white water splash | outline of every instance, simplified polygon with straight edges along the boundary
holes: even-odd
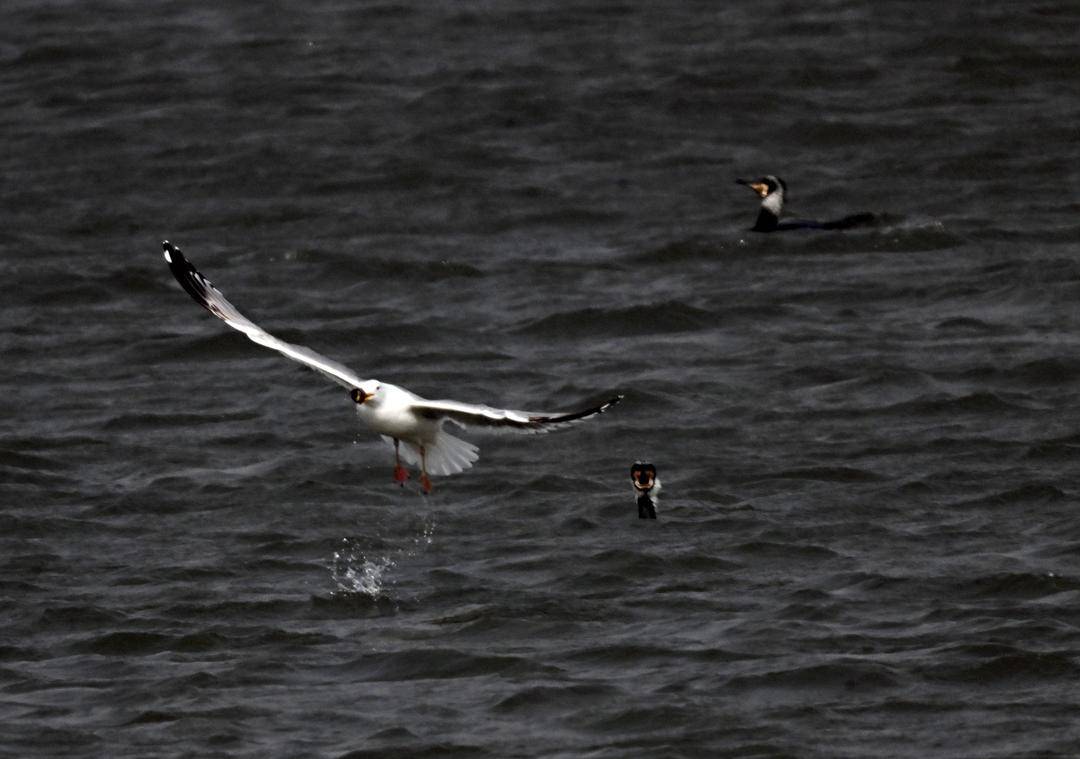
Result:
[[[331,571],[339,592],[349,594],[363,594],[375,599],[382,595],[388,579],[388,572],[396,566],[396,562],[388,556],[377,556],[369,558],[352,545],[350,539],[346,538],[342,540],[346,545],[340,550],[334,552]]]
[[[342,538],[342,547],[334,552],[331,567],[332,578],[337,586],[335,593],[350,595],[362,594],[374,599],[391,597],[390,589],[394,587],[398,579],[394,570],[398,569],[399,562],[413,558],[432,544],[435,530],[435,521],[432,516],[423,521],[418,533],[403,547],[375,555],[363,549],[360,538]]]

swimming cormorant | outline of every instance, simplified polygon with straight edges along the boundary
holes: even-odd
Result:
[[[786,182],[775,175],[766,175],[754,180],[737,179],[736,183],[747,186],[756,192],[762,199],[758,216],[751,231],[764,232],[785,231],[799,229],[842,230],[874,224],[877,218],[871,213],[859,213],[828,221],[800,220],[780,220],[787,189]]]
[[[656,475],[656,467],[650,463],[636,460],[632,466],[630,472],[638,507],[638,515],[640,519],[656,519],[656,507],[661,486],[660,482]]]

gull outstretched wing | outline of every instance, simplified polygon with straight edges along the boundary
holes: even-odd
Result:
[[[231,327],[243,333],[255,343],[272,349],[323,374],[348,389],[359,387],[365,381],[347,367],[308,348],[288,343],[273,336],[241,314],[208,279],[201,274],[183,255],[180,249],[165,240],[163,244],[164,257],[177,280],[194,300]]]
[[[619,395],[599,404],[567,412],[550,413],[500,409],[448,400],[418,400],[413,402],[412,407],[417,413],[434,418],[444,418],[462,427],[479,427],[499,431],[514,431],[528,433],[542,433],[574,424],[595,415],[602,413],[623,399],[623,395]]]

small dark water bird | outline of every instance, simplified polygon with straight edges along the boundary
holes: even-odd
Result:
[[[735,183],[747,186],[756,192],[762,199],[758,216],[751,231],[764,232],[784,231],[802,229],[831,230],[844,230],[864,226],[873,225],[877,220],[875,214],[866,212],[854,214],[830,221],[800,220],[780,221],[787,188],[785,181],[774,175],[766,175],[754,180],[737,179]]]
[[[661,489],[661,484],[657,476],[656,467],[650,463],[636,460],[632,466],[630,472],[632,482],[637,500],[639,519],[656,519],[656,506],[659,500],[659,493]]]

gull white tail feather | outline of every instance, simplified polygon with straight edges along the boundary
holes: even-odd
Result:
[[[440,430],[434,442],[425,445],[426,469],[430,475],[441,476],[456,474],[472,467],[479,457],[478,447],[473,444]],[[419,467],[422,463],[422,458],[418,447],[410,442],[401,440],[400,449],[401,458],[408,464]],[[393,446],[393,437],[381,436],[389,445]]]

